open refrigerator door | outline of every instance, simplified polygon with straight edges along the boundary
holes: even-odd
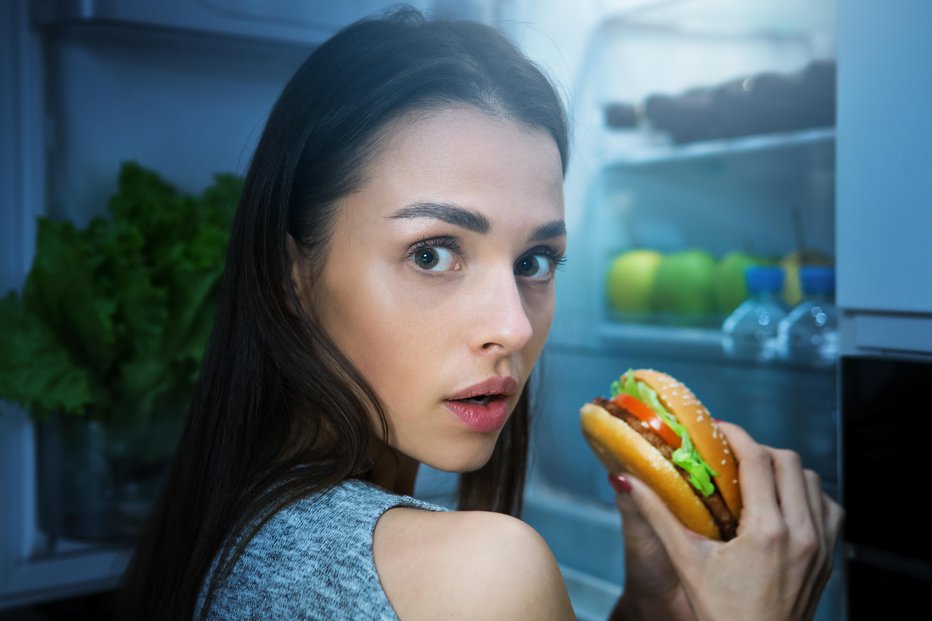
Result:
[[[794,360],[746,361],[726,354],[722,342],[722,322],[748,295],[743,272],[750,265],[778,266],[785,276],[779,300],[787,309],[800,301],[799,268],[804,265],[833,266],[835,253],[835,2],[633,1],[574,3],[543,2],[519,9],[515,38],[532,58],[539,58],[568,96],[574,147],[565,186],[569,262],[557,278],[557,308],[550,340],[539,364],[534,388],[538,409],[525,517],[548,540],[565,574],[579,619],[605,618],[624,584],[622,542],[613,492],[579,430],[578,408],[596,395],[607,396],[609,384],[628,368],[655,367],[688,384],[715,416],[742,425],[761,443],[797,450],[806,466],[817,471],[833,497],[837,487],[836,365],[817,366]],[[816,618],[823,620],[840,618],[841,583],[834,575]]]

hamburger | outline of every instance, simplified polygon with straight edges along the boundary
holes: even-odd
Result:
[[[686,527],[709,538],[727,541],[735,536],[742,506],[736,461],[723,432],[718,429],[707,410],[689,388],[669,375],[653,370],[629,370],[611,385],[611,399],[599,397],[581,407],[580,420],[583,435],[604,466],[612,473],[629,472],[651,487]]]

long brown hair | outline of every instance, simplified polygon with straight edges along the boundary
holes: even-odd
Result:
[[[286,238],[291,235],[306,258],[321,266],[339,200],[359,187],[381,131],[406,112],[459,103],[548,132],[559,147],[565,173],[568,152],[566,118],[558,95],[543,73],[496,30],[476,22],[428,20],[407,7],[382,18],[364,20],[347,27],[316,49],[290,80],[272,110],[246,176],[244,191],[233,224],[216,319],[197,389],[165,488],[124,580],[123,599],[132,618],[192,618],[205,577],[212,574],[201,616],[207,612],[214,590],[232,568],[247,543],[273,513],[292,502],[351,477],[363,477],[371,467],[369,443],[386,435],[385,412],[372,388],[311,317],[304,314],[291,281]],[[487,465],[460,478],[460,507],[520,514],[527,458],[529,414],[526,388]],[[373,411],[382,429],[372,429]],[[314,442],[324,432],[331,442]]]

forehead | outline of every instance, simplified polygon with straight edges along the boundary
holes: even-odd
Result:
[[[548,132],[507,119],[490,116],[472,107],[463,105],[418,112],[399,119],[382,132],[360,193],[374,195],[383,209],[394,209],[404,204],[427,201],[452,202],[493,216],[507,206],[548,212],[541,217],[563,217],[562,162],[555,142]]]

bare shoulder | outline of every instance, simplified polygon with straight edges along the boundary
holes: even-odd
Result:
[[[374,538],[374,558],[383,588],[401,620],[428,618],[469,619],[574,619],[565,586],[552,553],[546,543],[534,529],[516,518],[491,512],[461,512],[437,513],[406,508],[396,508],[385,513],[377,525]]]

